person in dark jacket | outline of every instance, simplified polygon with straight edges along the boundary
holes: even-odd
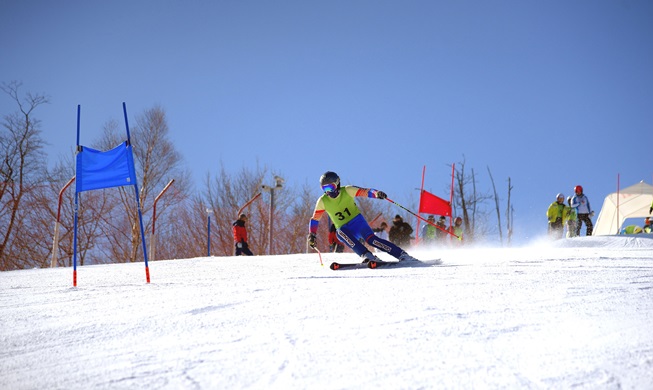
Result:
[[[400,215],[396,215],[393,221],[393,225],[390,229],[389,234],[389,240],[398,246],[403,247],[408,246],[410,243],[411,235],[413,231],[412,227],[408,223],[404,222]]]
[[[232,228],[235,246],[235,256],[245,255],[252,256],[253,254],[248,247],[247,238],[247,231],[245,225],[248,217],[244,214],[240,214],[239,219],[234,222]]]

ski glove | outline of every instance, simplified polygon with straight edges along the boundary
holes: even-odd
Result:
[[[652,214],[653,212],[653,206],[651,206],[649,210],[649,214]]]
[[[377,191],[376,197],[379,199],[386,199],[387,197],[386,193],[385,193],[382,191]]]
[[[316,235],[310,232],[307,238],[308,245],[312,248],[315,248],[316,244]]]

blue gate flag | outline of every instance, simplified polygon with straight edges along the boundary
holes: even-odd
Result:
[[[103,152],[88,147],[82,146],[76,157],[76,191],[80,192],[99,189],[130,185],[137,185],[133,159],[132,147],[127,140],[116,147],[108,151]]]

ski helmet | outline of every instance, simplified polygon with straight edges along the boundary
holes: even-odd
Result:
[[[565,196],[564,198],[564,194],[560,193],[558,193],[556,197],[556,199],[558,199],[562,198],[564,201]]]
[[[583,187],[580,185],[576,185],[574,188],[574,192],[577,193],[581,193],[582,195],[583,191]]]
[[[321,176],[320,181],[320,185],[323,186],[329,184],[334,184],[338,189],[340,186],[340,179],[338,175],[334,172],[330,171],[327,171]]]

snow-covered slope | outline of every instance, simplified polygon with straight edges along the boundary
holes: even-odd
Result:
[[[534,247],[509,249],[483,248],[412,253],[423,259],[442,257],[445,263],[434,267],[343,271],[328,270],[331,260],[356,261],[354,254],[324,254],[325,267],[320,266],[316,253],[276,256],[202,258],[150,262],[151,284],[146,284],[143,263],[87,266],[78,268],[78,287],[73,288],[71,268],[25,270],[0,273],[0,389],[227,389],[492,388],[653,388],[653,248],[637,242],[626,245],[614,238],[602,238],[603,244],[568,248]]]

